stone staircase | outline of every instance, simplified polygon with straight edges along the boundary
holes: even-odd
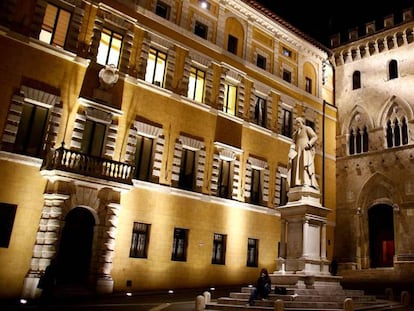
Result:
[[[230,311],[245,310],[254,311],[275,310],[279,311],[283,310],[300,311],[319,311],[362,310],[366,311],[371,310],[408,310],[402,302],[380,299],[373,295],[368,295],[362,290],[351,290],[336,286],[332,287],[328,286],[317,288],[303,288],[287,287],[287,295],[274,294],[270,294],[269,299],[265,300],[257,300],[254,306],[247,305],[250,294],[253,288],[254,287],[242,287],[240,292],[231,292],[228,297],[222,297],[218,298],[214,301],[206,301],[205,308],[206,311],[216,311],[221,310]]]

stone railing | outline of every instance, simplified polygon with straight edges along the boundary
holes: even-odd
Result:
[[[90,155],[60,147],[51,151],[46,158],[42,166],[42,170],[58,170],[75,173],[83,175],[127,184],[131,184],[134,171],[134,167],[128,164]]]

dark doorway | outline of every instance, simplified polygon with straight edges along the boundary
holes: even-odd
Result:
[[[380,204],[370,208],[368,212],[369,228],[369,242],[370,250],[371,268],[384,267],[393,267],[393,257],[395,253],[394,244],[393,208],[390,205]]]
[[[68,213],[65,220],[65,224],[63,228],[58,257],[58,283],[62,285],[73,284],[86,284],[88,277],[91,258],[91,254],[94,228],[95,222],[94,218],[90,211],[84,208],[76,207]]]

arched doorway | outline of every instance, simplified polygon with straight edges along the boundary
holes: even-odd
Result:
[[[75,284],[85,284],[87,283],[91,259],[93,235],[95,223],[95,220],[91,212],[85,208],[80,207],[76,207],[68,213],[65,219],[65,224],[63,228],[57,260],[58,266],[58,284],[62,285]]]
[[[392,206],[384,204],[379,204],[372,207],[368,210],[369,232],[369,242],[371,263],[370,264],[371,268],[386,267],[393,267],[393,257],[395,253],[394,244],[394,227],[393,210]]]

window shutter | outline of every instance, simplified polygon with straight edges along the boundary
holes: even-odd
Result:
[[[182,152],[183,147],[181,143],[177,142],[175,144],[173,160],[172,169],[172,174],[171,178],[172,182],[177,182],[179,181],[180,169],[181,162]]]
[[[246,178],[245,182],[244,197],[249,198],[250,198],[251,194],[250,190],[251,190],[252,172],[252,168],[250,163],[248,161],[246,164],[246,173],[245,178]]]
[[[268,168],[265,168],[264,173],[263,171],[264,176],[263,189],[262,195],[262,199],[264,202],[268,202],[269,200],[269,185],[270,173]]]
[[[234,163],[233,182],[233,188],[232,195],[232,199],[237,199],[239,194],[241,179],[241,175],[240,160],[235,158]]]
[[[202,188],[203,184],[204,176],[205,165],[206,157],[206,152],[204,146],[198,153],[197,167],[196,170],[196,187],[198,187]]]
[[[220,165],[220,155],[215,153],[213,156],[212,173],[210,187],[210,189],[212,193],[212,195],[218,195],[218,181]]]
[[[162,157],[165,145],[165,139],[162,137],[158,137],[156,140],[155,152],[154,157],[154,161],[152,175],[155,176],[160,177],[161,171],[162,161]]]

